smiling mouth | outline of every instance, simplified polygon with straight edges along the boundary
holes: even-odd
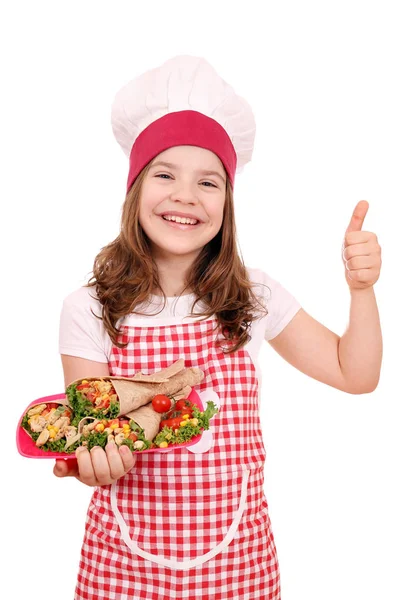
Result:
[[[163,219],[169,222],[173,222],[181,224],[193,225],[197,225],[200,221],[194,218],[182,217],[170,215],[162,215]]]
[[[181,223],[177,221],[166,218],[162,216],[160,218],[169,226],[178,229],[184,230],[197,228],[203,223],[200,221],[195,221],[197,222],[193,224],[187,223]]]

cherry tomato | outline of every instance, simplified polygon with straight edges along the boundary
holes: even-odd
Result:
[[[138,440],[138,436],[133,432],[131,432],[128,437],[128,439],[133,440],[131,441],[136,442]]]
[[[166,414],[166,419],[170,419],[176,417],[180,417],[182,421],[182,416],[186,414],[188,414],[191,419],[193,413],[193,409],[191,408],[186,408],[178,410],[175,408],[171,410]]]
[[[191,408],[185,408],[180,411],[180,415],[182,416],[186,414],[188,414],[191,419],[193,413],[193,409]]]
[[[154,410],[159,413],[163,413],[170,410],[172,404],[171,400],[168,396],[159,394],[161,395],[156,395],[152,400],[152,405]]]
[[[182,419],[181,417],[175,417],[177,418],[168,419],[161,421],[160,425],[160,429],[161,431],[164,426],[174,429],[172,430],[179,428],[181,423]]]
[[[189,405],[191,404],[186,400],[188,399],[181,399],[177,401],[174,408],[176,409],[174,410],[181,410],[188,407],[186,403],[188,402],[188,406]]]
[[[176,429],[180,427],[180,423],[182,422],[182,418],[179,416],[171,419],[172,424],[171,425],[172,429]]]

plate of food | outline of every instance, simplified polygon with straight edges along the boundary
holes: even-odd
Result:
[[[203,432],[209,429],[209,421],[218,411],[218,406],[212,401],[207,401],[205,408],[199,394],[191,387],[200,383],[204,376],[202,370],[192,367],[186,369],[182,358],[167,368],[149,375],[137,373],[131,378],[115,377],[89,377],[75,381],[68,386],[65,393],[39,398],[31,402],[20,418],[17,429],[17,447],[20,455],[31,458],[75,458],[75,449],[83,444],[89,449],[95,446],[105,447],[107,443],[114,442],[118,445],[127,445],[134,452],[167,452],[196,444],[201,440]]]

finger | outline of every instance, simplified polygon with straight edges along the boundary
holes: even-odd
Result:
[[[370,253],[380,249],[378,242],[377,237],[375,233],[362,230],[364,231],[346,232],[345,234],[342,246],[342,251],[350,246],[353,248],[358,248],[361,244],[365,245],[366,253]]]
[[[358,282],[364,284],[369,284],[373,285],[375,279],[376,273],[374,273],[373,269],[361,269],[359,270],[354,270],[346,272],[347,277],[353,281]]]
[[[121,456],[124,468],[124,472],[126,473],[132,469],[136,462],[136,460],[137,456],[130,450],[128,446],[124,445],[121,445],[119,451],[119,452]]]
[[[81,446],[77,448],[75,453],[77,458],[79,471],[79,477],[81,481],[87,485],[92,486],[97,485],[97,482],[92,463],[91,454],[85,446]]]
[[[359,256],[366,256],[370,255],[374,253],[375,249],[372,245],[367,242],[357,243],[345,246],[343,244],[342,251],[342,256],[344,260],[348,260],[354,257]]]
[[[90,453],[95,477],[99,485],[106,485],[110,483],[112,479],[110,468],[106,452],[99,446],[96,446],[91,449]]]
[[[77,461],[76,459],[69,459],[67,460],[56,460],[56,462],[53,471],[54,475],[58,477],[74,476],[78,476],[79,473]]]
[[[356,206],[353,213],[349,224],[346,230],[346,233],[354,231],[361,231],[367,213],[369,208],[369,204],[366,200],[361,200]]]
[[[112,479],[116,480],[121,477],[125,474],[125,469],[123,459],[123,453],[120,453],[117,445],[113,442],[106,444],[106,453],[108,461],[110,471]],[[127,448],[130,454],[132,452]]]
[[[369,256],[359,256],[351,259],[346,262],[345,266],[348,271],[355,271],[363,269],[369,269],[375,267],[375,261],[373,257]]]

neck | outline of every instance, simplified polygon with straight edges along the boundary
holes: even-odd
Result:
[[[161,287],[167,297],[179,296],[182,294],[189,294],[192,290],[186,286],[187,276],[189,274],[193,264],[192,259],[190,262],[186,259],[182,259],[174,261],[170,261],[161,259],[155,259],[157,265],[160,284]],[[157,295],[162,295],[161,289],[157,289],[154,293]]]

